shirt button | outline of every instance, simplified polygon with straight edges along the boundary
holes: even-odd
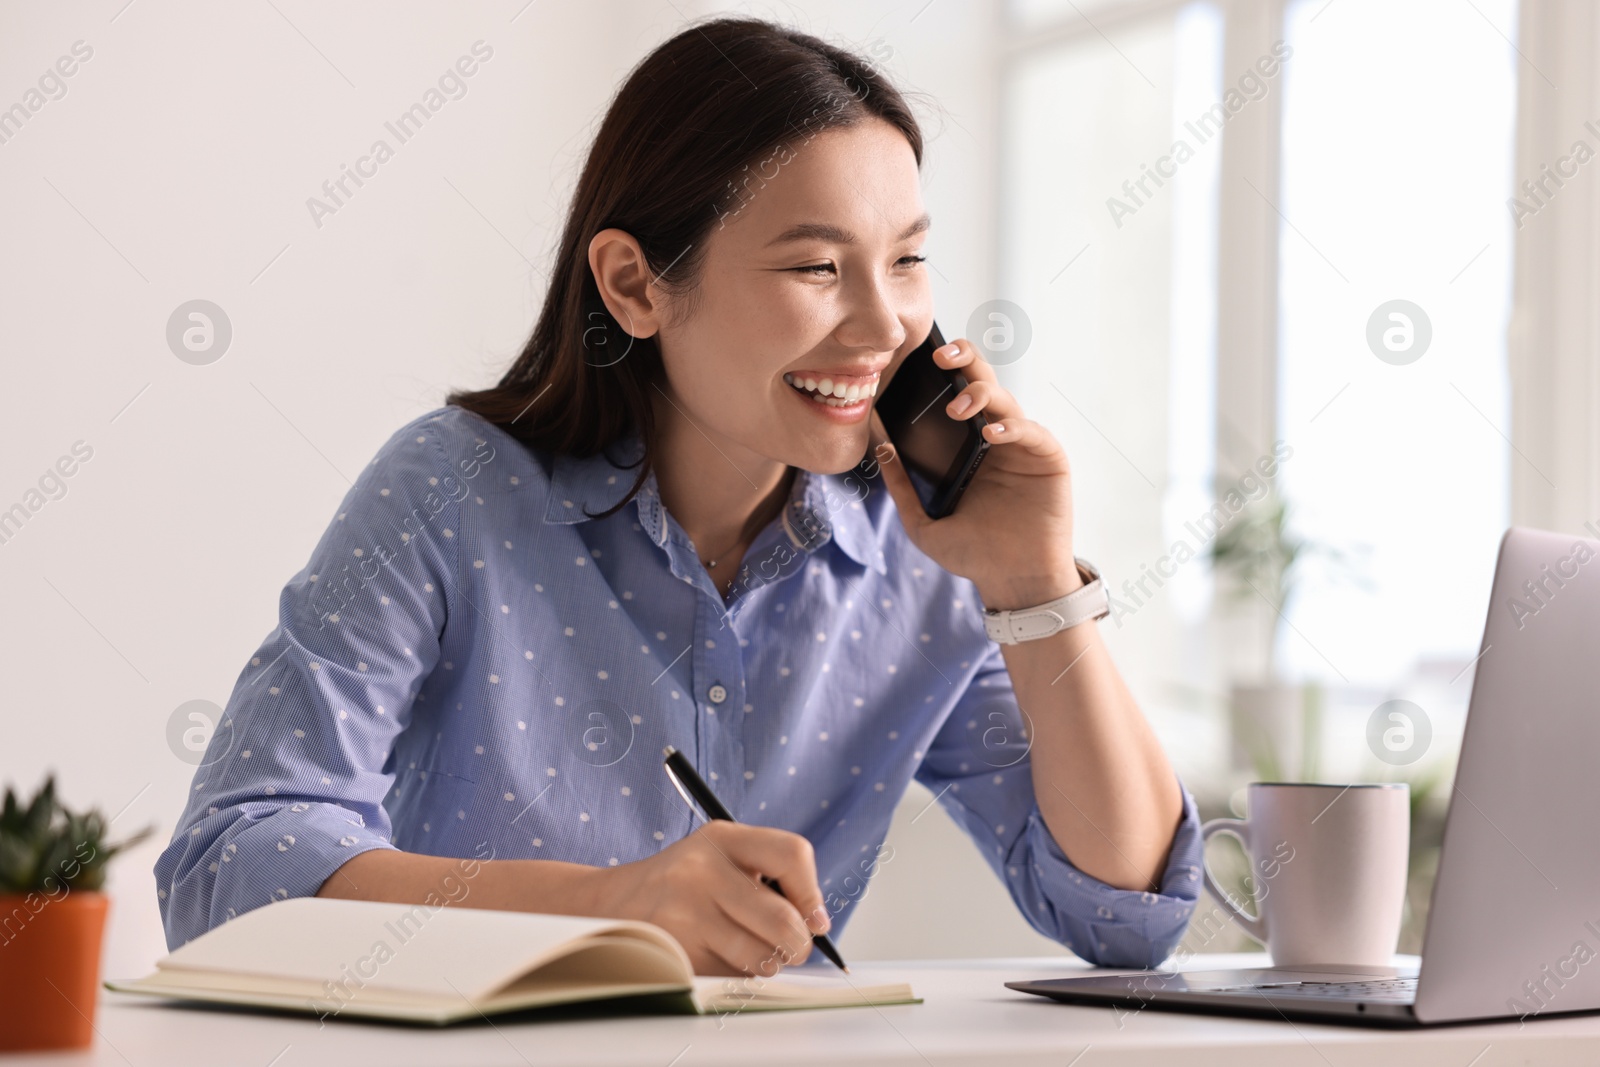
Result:
[[[720,684],[713,684],[708,690],[707,695],[709,700],[714,704],[720,705],[727,699],[728,693],[725,687]]]

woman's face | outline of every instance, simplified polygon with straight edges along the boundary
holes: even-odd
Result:
[[[841,473],[861,460],[868,445],[868,418],[874,395],[893,367],[925,338],[932,324],[931,292],[920,254],[927,226],[915,157],[904,135],[883,120],[873,119],[780,146],[769,160],[750,166],[742,191],[718,206],[697,288],[681,315],[669,316],[658,337],[675,412],[687,417],[728,455],[763,458],[821,473]]]

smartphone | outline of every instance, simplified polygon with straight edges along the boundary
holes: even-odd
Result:
[[[963,421],[949,417],[944,407],[969,384],[960,372],[938,367],[931,354],[946,343],[935,323],[925,341],[905,358],[874,404],[889,438],[903,461],[923,507],[930,518],[942,518],[952,512],[981,463],[990,443],[981,434],[988,421],[981,412]]]

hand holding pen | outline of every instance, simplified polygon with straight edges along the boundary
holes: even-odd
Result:
[[[733,816],[711,791],[681,752],[669,745],[665,750],[665,765],[669,776],[691,806],[698,807],[708,820],[735,823]],[[837,949],[825,933],[818,933],[811,939],[820,952],[845,973],[850,973]],[[782,897],[784,893],[777,879],[762,875],[761,882]]]
[[[572,865],[574,913],[648,921],[663,928],[681,943],[698,975],[774,975],[782,965],[802,960],[813,946],[812,935],[826,932],[831,924],[817,875],[811,845],[802,835],[774,828],[713,819],[647,858],[612,866],[591,867]],[[747,872],[758,871],[781,881],[782,896]]]

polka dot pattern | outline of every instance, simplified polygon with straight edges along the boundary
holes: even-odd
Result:
[[[633,475],[602,455],[582,459],[536,456],[502,431],[457,408],[422,415],[389,440],[347,493],[307,565],[284,589],[285,622],[250,657],[228,702],[229,746],[197,769],[180,829],[157,863],[158,898],[171,949],[204,931],[206,925],[289,896],[308,896],[358,852],[391,847],[456,857],[545,857],[598,866],[623,865],[657,854],[696,825],[664,781],[657,753],[668,743],[684,750],[739,818],[809,833],[839,933],[876,867],[893,859],[883,837],[914,774],[972,840],[1033,925],[1096,962],[1149,967],[1174,946],[1199,895],[1197,817],[1189,800],[1158,892],[1117,891],[1075,870],[1049,834],[1033,794],[1029,741],[998,649],[985,639],[976,589],[928,560],[907,539],[880,484],[848,475],[797,475],[785,512],[757,534],[724,597],[648,476],[636,498],[600,519],[633,485]]]

